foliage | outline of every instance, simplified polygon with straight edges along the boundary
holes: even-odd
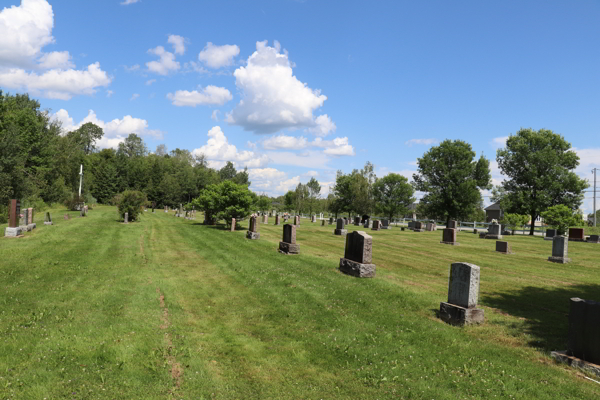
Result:
[[[391,221],[395,216],[406,214],[410,205],[415,201],[413,188],[408,182],[407,178],[399,174],[391,173],[384,177],[376,180],[373,186],[373,195],[377,211],[381,213]]]
[[[308,183],[305,185],[308,192],[307,201],[307,206],[309,215],[312,215],[314,210],[318,207],[318,199],[320,198],[321,186],[317,180],[312,176]]]
[[[478,160],[474,161],[476,154],[472,149],[470,144],[460,140],[453,141],[445,140],[437,146],[433,147],[420,158],[418,158],[418,173],[413,175],[415,189],[426,193],[420,202],[421,207],[429,218],[444,218],[448,222],[452,219],[464,219],[476,210],[482,201],[480,189],[491,189],[491,176],[489,168],[489,161],[482,156]]]
[[[122,192],[119,203],[117,205],[117,206],[120,219],[124,219],[124,214],[128,212],[128,217],[129,221],[134,221],[138,220],[141,213],[143,205],[146,203],[147,199],[146,195],[140,191],[129,190]]]
[[[588,186],[587,182],[577,176],[574,170],[579,164],[579,158],[569,143],[562,136],[545,129],[535,131],[529,128],[519,130],[516,134],[509,137],[506,143],[506,147],[497,151],[497,160],[499,168],[508,179],[503,182],[502,191],[496,191],[497,196],[500,200],[505,212],[528,214],[533,222],[544,210],[552,206],[561,204],[572,210],[577,209],[583,200],[583,192]],[[530,235],[533,235],[534,227],[532,223]]]
[[[65,207],[69,210],[71,211],[75,211],[79,209],[79,207],[85,200],[83,196],[80,197],[77,193],[72,193],[70,197],[66,200],[64,202]]]
[[[565,205],[560,204],[550,207],[541,213],[543,219],[546,224],[556,229],[559,235],[564,235],[567,231],[569,227],[582,226],[583,222],[581,215]]]
[[[217,184],[211,185],[204,190],[199,197],[193,200],[191,204],[204,212],[208,216],[217,220],[224,219],[227,224],[231,223],[231,218],[239,220],[249,215],[251,208],[255,202],[252,192],[244,185],[240,185],[228,180]]]
[[[265,194],[261,194],[256,198],[255,203],[254,205],[257,210],[263,212],[268,212],[271,207],[271,199]]]
[[[513,213],[504,213],[503,218],[501,221],[501,225],[505,225],[513,231],[517,228],[515,227],[523,226],[528,223],[530,216]]]

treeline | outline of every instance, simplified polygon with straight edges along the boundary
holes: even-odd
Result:
[[[204,157],[192,155],[188,150],[177,149],[167,152],[165,145],[160,145],[154,153],[150,153],[142,139],[133,132],[115,149],[97,149],[96,144],[103,136],[103,129],[91,123],[86,123],[76,130],[68,133],[63,131],[59,123],[51,120],[49,112],[40,108],[39,102],[24,94],[13,95],[0,92],[0,215],[5,215],[9,199],[16,198],[21,199],[23,205],[43,209],[45,204],[62,203],[71,199],[78,192],[80,165],[83,165],[84,181],[82,196],[87,203],[97,203],[109,204],[116,195],[126,190],[136,190],[145,193],[149,202],[154,202],[160,207],[167,205],[172,207],[182,203],[187,204],[197,197],[207,186],[227,180],[246,186],[250,185],[247,171],[237,171],[231,162],[219,170],[208,167]]]

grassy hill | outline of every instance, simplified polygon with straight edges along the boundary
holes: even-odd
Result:
[[[63,210],[53,210],[54,226],[44,226],[42,212],[35,217],[39,228],[19,239],[0,238],[0,398],[5,399],[382,399],[477,399],[482,398],[591,399],[600,397],[600,385],[584,378],[581,372],[553,363],[548,352],[566,349],[569,297],[600,300],[600,245],[569,242],[570,264],[560,265],[545,261],[551,253],[551,242],[538,237],[507,236],[515,255],[496,254],[494,242],[470,233],[459,233],[460,246],[440,245],[441,232],[368,231],[373,237],[373,262],[378,266],[375,279],[358,279],[340,274],[337,269],[346,238],[332,235],[333,228],[304,220],[296,232],[301,255],[288,256],[277,253],[283,227],[260,224],[261,240],[247,240],[243,230],[232,233],[219,226],[202,226],[202,216],[193,222],[160,211],[144,213],[139,223],[119,224],[114,207],[97,207],[85,218],[62,219]],[[447,325],[436,318],[440,301],[446,301],[449,264],[460,260],[481,266],[480,306],[485,309],[485,325],[462,328]]]

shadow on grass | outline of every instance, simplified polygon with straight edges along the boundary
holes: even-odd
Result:
[[[528,345],[549,351],[564,350],[567,344],[569,303],[570,298],[577,297],[587,300],[593,300],[600,301],[600,284],[584,284],[555,288],[546,288],[529,286],[512,292],[503,293],[493,296],[486,296],[482,298],[483,308],[487,305],[503,311],[511,315],[525,320],[526,331],[532,338]]]

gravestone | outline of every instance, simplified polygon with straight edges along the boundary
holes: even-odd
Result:
[[[329,219],[329,225],[332,225],[334,221],[334,219],[335,218],[331,217]]]
[[[156,203],[154,202],[152,202],[152,213],[155,213]]]
[[[372,237],[361,231],[354,231],[346,236],[346,244],[344,258],[341,258],[339,268],[341,272],[355,277],[368,278],[375,276],[376,268],[375,264],[372,264]]]
[[[365,219],[363,227],[366,228],[372,228],[372,221],[369,219]]]
[[[86,215],[85,211],[85,207],[81,207],[80,212],[80,217],[85,217]]]
[[[401,231],[405,231],[405,227],[401,227]]]
[[[280,225],[280,216],[278,215],[275,216],[275,221],[274,225]]]
[[[417,221],[414,223],[414,227],[413,231],[416,232],[423,232],[425,231],[423,227],[423,223],[419,221]]]
[[[477,228],[476,230],[475,228],[473,231],[474,234],[477,234],[478,232]]]
[[[344,219],[344,224],[347,225],[349,224],[349,219],[346,217],[342,218]]]
[[[552,244],[552,256],[547,259],[553,262],[560,263],[564,264],[570,262],[571,260],[568,256],[568,238],[564,236],[554,236]]]
[[[44,225],[53,225],[53,223],[51,217],[50,212],[48,212],[47,211],[45,220]]]
[[[11,199],[9,205],[9,224],[4,233],[5,237],[16,237],[22,235],[22,229],[19,225],[19,216],[21,211],[20,206],[20,200],[15,199]]]
[[[477,308],[477,304],[479,292],[480,268],[473,264],[459,262],[451,264],[449,275],[448,292],[448,302],[440,302],[440,318],[446,322],[455,325],[466,325],[480,323],[484,322],[484,310]]]
[[[69,214],[64,214],[64,220],[70,220],[71,218]]]
[[[283,227],[283,240],[279,244],[279,252],[286,254],[299,254],[299,244],[296,243],[296,225],[286,224]]]
[[[300,226],[300,218],[299,216],[295,216],[294,219],[294,225],[298,226],[299,224]]]
[[[268,215],[266,214],[264,214],[262,218],[262,223],[264,224],[268,224]]]
[[[553,240],[554,236],[556,236],[557,232],[557,230],[555,229],[547,229],[546,231],[546,235],[544,238],[544,240]]]
[[[430,232],[432,231],[436,231],[437,229],[437,225],[434,223],[430,222],[426,224],[426,226],[425,230]]]
[[[233,232],[235,231],[236,225],[236,219],[234,218],[232,218],[231,221],[230,231]]]
[[[320,225],[325,226],[326,222],[326,220],[324,219],[320,220],[322,221],[322,224]]]
[[[485,238],[487,234],[486,232],[480,232],[479,234],[479,238],[481,238],[485,239]]]
[[[409,230],[413,230],[415,225],[415,221],[409,221],[408,224],[408,228]]]
[[[359,226],[360,224],[361,218],[358,216],[354,218],[354,224],[355,226]]]
[[[344,219],[341,219],[341,218],[337,220],[337,225],[335,230],[334,231],[334,235],[347,235],[347,231],[345,228],[345,223]]]
[[[33,224],[33,216],[34,212],[33,208],[28,208],[28,216],[27,225]]]
[[[23,219],[22,223],[21,228],[23,231],[31,231],[32,229],[32,228],[29,224],[28,226],[29,214],[29,209],[24,209],[23,212]]]
[[[556,360],[586,371],[594,374],[600,377],[600,302],[582,299],[576,297],[570,299],[569,323],[567,349],[566,351],[557,351],[551,352],[551,356]]]
[[[379,220],[375,220],[374,222],[373,220],[373,225],[372,230],[379,231],[381,229],[380,222]]]
[[[442,230],[443,234],[442,235],[442,240],[440,243],[444,244],[455,245],[459,245],[459,244],[456,240],[457,234],[457,230],[455,229],[450,228],[446,228]]]
[[[569,228],[569,241],[578,241],[582,242],[585,241],[584,230],[583,228]]]
[[[501,225],[498,224],[494,222],[488,226],[488,231],[486,237],[486,239],[501,239],[503,238],[500,231],[501,231]]]
[[[497,241],[496,244],[496,252],[499,252],[505,254],[512,254],[511,248],[509,243],[505,241]]]
[[[383,229],[389,229],[392,227],[389,224],[389,220],[387,219],[382,219],[380,228]]]
[[[316,215],[312,215],[311,220],[312,223],[316,222]]]
[[[124,223],[127,224],[128,224],[128,213],[126,213],[128,212],[124,213]]]
[[[598,235],[592,235],[587,238],[587,242],[592,243],[600,243],[600,236]]]
[[[256,216],[252,216],[250,217],[249,226],[249,230],[247,231],[246,238],[249,239],[255,240],[260,238],[260,234],[258,231],[258,223],[257,218]]]
[[[168,208],[166,205],[164,208],[164,212],[167,213],[168,213]]]
[[[451,220],[448,225],[447,228],[453,229],[457,229],[457,221],[455,220]]]

